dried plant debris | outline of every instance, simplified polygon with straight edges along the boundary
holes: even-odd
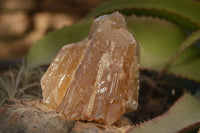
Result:
[[[40,81],[39,80],[42,74],[43,74],[43,70],[40,69],[42,68],[38,68],[36,69],[31,71],[27,71],[27,70],[24,63],[22,63],[17,70],[17,67],[16,69],[14,68],[6,71],[0,74],[0,107],[1,107],[3,103],[10,99],[15,98],[39,98],[43,97],[41,95]]]

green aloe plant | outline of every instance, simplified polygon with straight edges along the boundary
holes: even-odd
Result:
[[[182,29],[174,24],[166,20],[161,19],[157,18],[147,17],[139,17],[134,16],[126,18],[128,29],[134,34],[141,45],[141,51],[146,51],[141,53],[141,61],[143,68],[144,66],[160,69],[161,66],[164,67],[164,65],[169,59],[170,55],[172,55],[178,47],[181,42],[185,39],[185,35]],[[80,23],[57,30],[50,33],[34,44],[34,45],[30,51],[28,57],[28,67],[33,68],[37,66],[50,63],[55,56],[57,52],[63,45],[79,41],[85,37],[86,37],[89,31],[89,27],[91,26],[91,21],[85,21]],[[166,51],[163,56],[158,56],[163,54],[163,50]],[[158,39],[154,38],[154,36],[158,37],[163,39]],[[156,59],[150,63],[149,61],[153,59]],[[165,50],[166,48],[169,50]],[[168,45],[169,43],[170,47]]]
[[[124,1],[118,0],[111,0],[101,5],[91,12],[91,13],[87,15],[87,18],[95,17],[106,13],[116,11],[120,11],[125,14],[127,15],[134,14],[132,13],[139,15],[148,15],[157,16],[168,19],[178,24],[191,30],[195,30],[199,29],[200,25],[200,14],[199,16],[200,8],[200,4],[198,1],[190,0],[175,0],[177,1],[171,0],[166,0],[168,1],[162,0],[122,0]]]
[[[148,121],[145,122],[129,129],[127,132],[128,133],[151,133],[160,132],[165,133],[184,132],[190,132],[195,129],[199,129],[198,128],[200,125],[199,121],[200,119],[200,112],[199,114],[200,108],[200,100],[194,97],[189,94],[185,93],[166,113],[165,114]]]
[[[141,46],[141,67],[150,70],[154,70],[161,73],[162,76],[168,73],[181,76],[195,81],[200,84],[200,48],[199,44],[200,36],[200,2],[192,0],[169,0],[165,1],[159,0],[110,0],[96,8],[86,16],[86,20],[63,28],[52,32],[48,34],[36,42],[29,52],[27,60],[27,68],[30,69],[37,67],[41,65],[48,64],[52,61],[58,51],[63,45],[79,41],[86,37],[92,22],[91,18],[93,18],[103,14],[107,14],[115,11],[119,11],[127,16],[126,19],[128,29],[134,34]],[[156,130],[166,132],[182,132],[191,131],[193,126],[200,127],[200,119],[199,115],[200,109],[199,100],[188,94],[184,94],[171,108],[167,113],[152,120],[143,123],[138,126],[130,128],[129,132],[155,132]],[[177,119],[171,123],[170,123],[173,119]]]

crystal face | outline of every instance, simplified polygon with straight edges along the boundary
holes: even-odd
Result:
[[[124,17],[119,12],[112,13],[114,14],[101,16],[94,20],[89,34],[87,38],[80,42],[66,45],[61,49],[50,65],[48,69],[41,79],[41,83],[43,94],[43,101],[53,108],[64,114],[68,119],[94,121],[105,124],[110,125],[117,121],[126,111],[131,111],[136,110],[138,105],[139,77],[139,68],[140,64],[139,61],[140,49],[139,45],[135,40],[132,34],[126,29],[126,25]]]

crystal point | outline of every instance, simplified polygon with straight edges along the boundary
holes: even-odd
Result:
[[[114,14],[101,16],[94,20],[89,34],[87,38],[80,42],[66,45],[61,49],[50,65],[48,69],[41,79],[41,83],[43,94],[43,100],[52,107],[65,115],[68,119],[77,120],[82,120],[95,121],[101,123],[110,125],[117,121],[127,110],[130,111],[136,110],[138,105],[139,77],[139,61],[140,49],[139,45],[135,40],[132,34],[126,29],[126,25],[124,17],[119,12],[112,13]]]

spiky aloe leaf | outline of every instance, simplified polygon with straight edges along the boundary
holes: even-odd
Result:
[[[193,126],[200,127],[200,99],[198,99],[194,97],[187,93],[185,93],[166,113],[161,116],[158,117],[140,124],[137,126],[133,127],[126,132],[129,133],[155,133],[159,132],[166,133],[171,133],[183,131],[190,128],[193,128]]]
[[[180,46],[170,60],[167,65],[165,69],[165,72],[169,67],[169,72],[176,74],[178,74],[186,77],[195,79],[198,81],[200,81],[200,73],[199,69],[200,65],[200,48],[194,46],[193,44],[199,40],[200,40],[200,30],[196,31],[198,32],[195,32],[188,37]]]
[[[171,22],[159,19],[160,18],[144,17],[136,17],[134,16],[126,19],[129,30],[134,34],[141,45],[141,61],[142,67],[157,69],[161,70],[165,65],[169,58],[175,51],[178,47],[180,43],[184,40],[185,36],[182,30]],[[31,68],[44,64],[50,63],[57,52],[63,45],[79,41],[84,38],[87,34],[89,30],[90,24],[91,26],[91,21],[86,21],[88,22],[83,22],[69,26],[59,30],[54,31],[50,33],[34,44],[28,55],[28,67]]]
[[[131,16],[133,17],[128,17],[126,20],[128,29],[133,33],[138,41],[141,45],[141,66],[145,68],[157,70],[162,70],[165,66],[170,57],[171,57],[182,42],[185,38],[185,36],[182,30],[178,27],[172,23],[168,21],[162,19],[149,17],[141,17]]]
[[[200,2],[192,0],[122,0],[111,0],[101,5],[94,10],[89,14],[88,14],[87,18],[94,17],[107,13],[109,13],[117,10],[127,15],[133,14],[137,14],[139,15],[143,14],[157,16],[163,17],[171,20],[182,26],[187,28],[191,30],[195,30],[199,28],[200,26],[200,14],[199,16],[200,8]]]
[[[75,42],[80,41],[87,35],[89,31],[89,27],[91,26],[91,21],[85,21],[83,22],[62,28],[63,29],[56,30],[48,34],[41,39],[36,42],[30,50],[28,55],[27,60],[28,68],[33,68],[40,65],[44,65],[50,63],[53,59],[56,54],[63,45],[68,44]]]

